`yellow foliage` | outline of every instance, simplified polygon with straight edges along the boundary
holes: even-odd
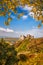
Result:
[[[5,21],[4,23],[6,26],[10,25],[8,24],[10,23]]]
[[[43,25],[43,20],[41,22]]]
[[[41,24],[39,24],[38,27],[39,29],[41,26]]]
[[[34,6],[32,10],[35,14],[37,10]]]
[[[8,22],[10,22],[12,19],[13,18],[8,18]]]
[[[0,16],[5,16],[9,9],[10,10],[11,10],[15,13],[17,13],[17,11],[15,11],[15,8],[19,6],[21,6],[25,7],[25,5],[32,6],[33,6],[32,12],[33,11],[35,13],[39,11],[40,11],[39,15],[40,14],[39,16],[35,15],[35,19],[38,20],[42,20],[43,18],[43,16],[41,12],[43,9],[43,1],[41,0],[1,0],[0,3],[1,7],[0,5],[0,10],[3,6],[4,10],[4,12],[2,12],[1,11]],[[18,15],[17,19],[18,17],[18,19],[25,14],[19,14],[21,15]],[[8,23],[5,22],[6,25],[10,24],[7,22]],[[7,14],[10,15],[10,13]],[[4,6],[4,4],[5,4],[5,5]],[[43,22],[42,23],[43,25]]]

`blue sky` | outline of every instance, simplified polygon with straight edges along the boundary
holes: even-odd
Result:
[[[0,17],[0,27],[9,28],[13,29],[14,30],[19,30],[17,31],[21,30],[19,31],[23,30],[21,31],[26,31],[33,28],[33,27],[37,27],[40,22],[36,22],[36,20],[29,16],[25,19],[26,18],[20,18],[19,21],[16,17],[11,21],[9,26],[6,26],[4,25],[5,17]]]
[[[31,12],[29,12],[32,8],[24,7],[26,8],[19,7],[18,9],[17,7],[18,14],[15,15],[12,11],[12,14],[9,16],[12,17],[12,21],[11,21],[9,26],[5,26],[4,23],[4,22],[7,18],[7,16],[4,17],[4,16],[1,17],[0,15],[0,36],[4,36],[13,37],[19,37],[21,35],[25,35],[30,34],[35,36],[36,37],[43,37],[43,24],[42,26],[39,30],[37,26],[39,26],[37,25],[41,23],[41,21],[37,22],[39,21],[37,21],[29,15],[27,15]],[[21,13],[24,12],[24,15],[19,19],[17,19],[17,15],[20,13]],[[4,32],[3,33],[3,31],[4,31]],[[28,11],[28,10],[29,10],[29,11]]]

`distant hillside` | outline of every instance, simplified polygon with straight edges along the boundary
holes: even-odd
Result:
[[[14,43],[17,41],[18,41],[19,38],[8,38],[6,37],[2,39],[5,39],[4,40],[9,42]],[[0,38],[1,41],[2,38]]]

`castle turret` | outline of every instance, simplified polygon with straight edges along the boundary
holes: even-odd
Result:
[[[26,37],[23,35],[21,35],[20,38],[20,40],[24,40]]]

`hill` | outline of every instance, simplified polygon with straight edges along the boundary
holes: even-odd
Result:
[[[17,55],[19,58],[19,60],[18,65],[43,65],[43,38],[30,38],[32,37],[28,38],[30,37],[26,37],[23,39],[18,41],[15,45],[15,47],[18,53]]]
[[[1,42],[0,42],[0,50],[2,50],[2,53],[6,53],[6,51],[10,53],[7,53],[9,55],[11,54],[11,55],[13,54],[13,56],[14,58],[12,58],[12,56],[10,56],[11,57],[9,61],[11,60],[11,63],[13,60],[14,59],[14,62],[15,62],[15,60],[17,60],[15,64],[11,64],[11,65],[43,65],[43,38],[34,38],[35,37],[29,36],[29,37],[22,36],[22,38],[20,37],[21,38],[16,40],[16,43],[12,45],[10,45],[11,43],[7,43],[6,40],[8,41],[8,40],[12,41],[12,40],[14,41],[15,39],[12,39],[11,38],[9,39],[9,38],[6,38],[6,39],[1,39]],[[6,57],[6,55],[5,54],[2,54],[2,61],[0,60],[0,62],[2,62],[2,63],[4,62],[3,60],[5,60],[5,59],[3,59],[3,57]],[[14,59],[15,58],[15,55],[14,55],[16,50],[16,51],[17,54],[16,54],[16,56],[18,58]],[[12,50],[15,49],[15,51]],[[10,62],[7,65],[9,65]],[[6,64],[3,64],[3,65],[6,65]],[[1,53],[1,51],[0,52]],[[12,52],[12,54],[11,53]],[[5,40],[5,41],[4,40]],[[3,45],[4,45],[4,46]],[[7,46],[8,45],[8,46]],[[14,48],[13,48],[14,47]],[[3,49],[4,48],[4,49]],[[16,64],[17,63],[17,64]],[[1,64],[0,64],[1,65]]]
[[[43,51],[43,38],[36,38],[30,39],[32,38],[28,39],[30,38],[25,38],[25,39],[21,41],[21,40],[16,43],[15,46],[15,47],[18,52],[22,51],[26,51],[37,52]]]

